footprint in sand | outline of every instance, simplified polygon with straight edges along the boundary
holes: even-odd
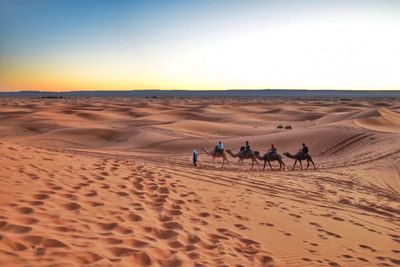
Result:
[[[115,245],[123,243],[123,240],[115,238],[110,238],[112,237],[103,239],[104,242],[109,245]]]
[[[45,194],[35,194],[34,197],[35,200],[45,200],[49,198],[49,195]]]
[[[31,208],[27,207],[20,207],[22,208],[18,208],[17,211],[21,214],[31,214],[35,211]]]
[[[93,201],[89,201],[87,202],[90,206],[94,207],[98,207],[103,206],[106,204],[102,202]]]
[[[249,229],[247,227],[241,224],[234,224],[235,227],[241,230],[244,230]]]
[[[168,243],[169,246],[174,249],[182,248],[183,246],[184,245],[180,242],[176,240],[174,241],[172,241]]]
[[[61,190],[64,188],[60,186],[51,186],[50,189],[57,191]]]
[[[400,265],[400,259],[396,259],[391,258],[389,259],[393,264]]]
[[[117,195],[122,196],[129,196],[129,193],[121,191],[120,192],[116,192]]]
[[[49,248],[67,248],[69,249],[70,247],[64,243],[56,239],[44,238],[41,243],[44,247]]]
[[[67,193],[68,194],[62,194],[62,196],[68,199],[73,200],[77,200],[78,198],[76,195]]]
[[[177,230],[182,230],[183,228],[181,224],[177,222],[171,221],[164,223],[163,226],[168,229]]]
[[[64,243],[56,239],[49,238],[45,238],[40,236],[28,236],[23,239],[28,242],[33,246],[38,246],[40,245],[46,248],[65,248],[69,249],[70,247]]]
[[[134,254],[139,251],[137,250],[125,247],[112,247],[108,250],[116,257],[126,257]]]
[[[178,234],[179,233],[173,230],[167,230],[163,229],[153,228],[152,231],[153,236],[160,239],[168,239],[175,238]]]
[[[74,202],[71,202],[64,205],[64,206],[67,210],[74,211],[78,210],[82,207],[80,205]]]
[[[153,261],[152,260],[150,256],[145,252],[141,251],[143,252],[139,252],[132,254],[134,255],[129,256],[130,262],[132,265],[133,266],[152,266]]]
[[[131,213],[127,215],[127,219],[130,221],[134,222],[138,222],[142,220],[142,217],[136,214],[132,213]]]
[[[345,254],[346,255],[343,255],[341,256],[347,259],[352,259],[353,257],[353,256]]]
[[[150,244],[147,242],[141,240],[135,239],[130,239],[132,240],[127,240],[126,243],[135,248],[142,248],[140,249],[148,247]]]
[[[373,252],[375,252],[377,251],[373,248],[367,245],[359,244],[359,248],[360,246],[361,248],[369,250]]]
[[[167,212],[169,215],[178,216],[184,214],[179,210],[167,210]]]
[[[366,262],[370,262],[366,259],[361,257],[356,258],[360,261]]]
[[[197,235],[192,233],[188,233],[187,236],[187,243],[191,245],[193,245],[201,241],[201,240]]]
[[[85,196],[89,197],[93,197],[98,195],[98,193],[94,190],[90,192],[85,194]]]
[[[0,221],[0,232],[5,232],[19,234],[27,233],[31,231],[32,229],[31,227],[23,226],[22,225],[10,224],[6,221]]]
[[[127,235],[133,233],[133,230],[130,229],[122,226],[118,226],[116,230],[117,232],[122,234]]]
[[[37,201],[30,201],[29,204],[33,206],[40,206],[44,204],[44,202],[42,201],[35,200]]]

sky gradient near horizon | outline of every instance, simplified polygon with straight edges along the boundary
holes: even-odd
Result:
[[[244,1],[236,0],[160,1],[46,0],[0,0],[0,91],[31,90],[61,91],[65,90],[146,89],[260,89],[270,88],[285,89],[365,89],[400,90],[400,1],[396,0],[284,0]]]

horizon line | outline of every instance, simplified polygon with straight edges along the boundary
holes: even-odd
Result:
[[[400,92],[400,89],[322,89],[324,88],[318,89],[309,89],[305,88],[301,89],[278,89],[274,88],[256,89],[244,89],[246,88],[239,89],[235,88],[231,89],[159,89],[155,88],[153,89],[93,89],[71,90],[56,91],[42,90],[34,90],[26,89],[28,90],[5,91],[0,91],[0,94],[7,93],[67,93],[90,92],[119,92],[152,91],[174,91],[197,92],[213,92],[236,91],[326,91],[359,92]]]

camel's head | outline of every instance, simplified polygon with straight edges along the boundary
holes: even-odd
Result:
[[[254,151],[255,156],[256,155],[260,155],[260,152],[258,151]]]
[[[290,155],[290,153],[288,152],[284,152],[283,155],[286,155],[284,156],[289,157]]]

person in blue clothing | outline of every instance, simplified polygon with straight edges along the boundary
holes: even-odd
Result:
[[[268,151],[269,157],[273,158],[274,157],[277,155],[277,150],[275,146],[273,145],[275,144],[271,144],[271,147]]]
[[[198,153],[196,147],[193,152],[193,162],[194,166],[197,166],[198,157]]]
[[[223,152],[224,150],[224,145],[221,140],[220,142],[219,140],[219,142],[215,149],[215,154],[219,154]]]

